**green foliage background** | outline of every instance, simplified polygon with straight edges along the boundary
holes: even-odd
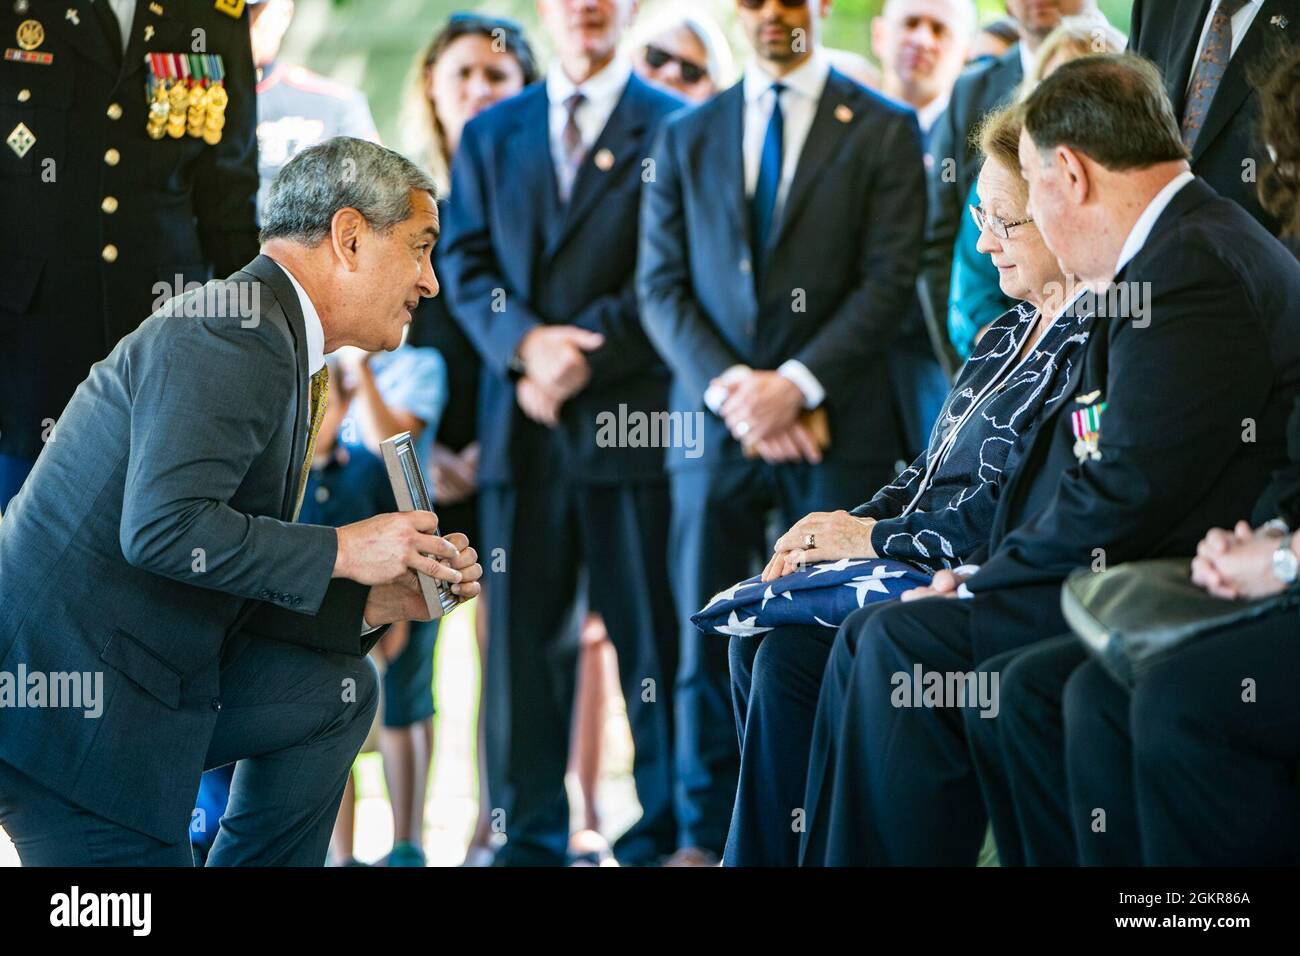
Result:
[[[513,17],[523,23],[539,53],[545,58],[547,45],[539,30],[533,0],[301,0],[297,0],[297,13],[285,44],[284,57],[366,91],[384,142],[400,147],[399,113],[401,97],[410,78],[413,62],[449,13],[458,10],[471,10]],[[824,39],[828,46],[852,50],[869,56],[869,24],[885,0],[834,0]],[[743,61],[743,46],[732,16],[734,0],[693,0],[692,5],[713,15],[731,39],[738,63]],[[1116,26],[1127,33],[1132,0],[1099,0],[1099,7]],[[1000,15],[1005,10],[1003,0],[976,0],[983,21]],[[658,0],[642,0],[642,12],[652,10]]]

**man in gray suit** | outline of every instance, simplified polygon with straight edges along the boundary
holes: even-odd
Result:
[[[481,567],[463,535],[438,536],[432,513],[385,514],[337,529],[294,524],[328,386],[324,354],[346,344],[370,350],[395,348],[418,300],[438,291],[429,256],[438,232],[433,182],[400,155],[361,140],[338,138],[304,151],[281,171],[265,211],[261,255],[234,276],[169,300],[97,365],[79,387],[0,529],[0,818],[25,865],[189,865],[189,819],[201,771],[238,761],[228,807],[210,864],[321,865],[347,774],[376,709],[376,676],[365,654],[389,622],[428,616],[413,571],[450,581],[462,602],[477,594]],[[90,708],[78,690],[102,688]]]

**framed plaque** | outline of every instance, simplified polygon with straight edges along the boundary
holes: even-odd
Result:
[[[381,442],[382,455],[399,510],[405,512],[416,510],[433,511],[432,503],[424,480],[417,453],[410,432],[402,432]],[[450,583],[417,573],[431,619],[439,618],[458,606],[458,598],[452,593]]]

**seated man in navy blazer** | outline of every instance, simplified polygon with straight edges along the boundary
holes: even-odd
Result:
[[[672,409],[704,418],[703,453],[669,450],[673,505],[674,588],[683,625],[677,704],[682,823],[697,849],[719,855],[727,834],[739,760],[730,704],[726,640],[701,635],[687,619],[717,591],[756,572],[768,555],[767,518],[775,507],[785,528],[810,512],[852,507],[867,491],[887,481],[902,450],[884,358],[904,319],[915,279],[926,208],[921,136],[913,112],[879,97],[833,70],[817,42],[829,0],[787,4],[773,0],[738,0],[737,13],[755,53],[742,81],[702,106],[667,122],[654,152],[654,179],[644,188],[638,287],[646,329],[673,371]],[[829,423],[829,448],[811,426],[813,409]]]
[[[377,702],[376,675],[365,655],[391,621],[429,617],[414,570],[451,582],[463,601],[477,594],[480,569],[463,535],[436,536],[437,517],[429,512],[381,515],[335,529],[295,523],[330,387],[324,354],[347,344],[370,350],[397,348],[419,298],[438,291],[429,256],[439,230],[431,179],[398,154],[360,139],[336,138],[304,151],[282,169],[262,220],[262,254],[234,275],[168,300],[100,362],[78,388],[0,527],[0,675],[27,674],[25,692],[56,685],[80,699],[28,699],[22,707],[0,695],[0,819],[25,865],[192,865],[188,828],[201,771],[236,763],[230,800],[208,864],[322,865],[348,772],[369,728]]]
[[[1086,352],[1057,411],[1032,434],[996,513],[988,553],[971,576],[944,571],[914,599],[855,613],[843,623],[828,663],[818,708],[805,801],[807,823],[801,859],[806,864],[974,864],[991,814],[1000,859],[1009,865],[1027,861],[1016,823],[1023,805],[1009,793],[1004,736],[1021,728],[1005,719],[1022,684],[1007,663],[1030,646],[1067,631],[1060,610],[1060,583],[1076,567],[1100,569],[1130,560],[1192,554],[1206,527],[1227,525],[1248,511],[1286,455],[1286,419],[1300,388],[1300,269],[1286,248],[1241,209],[1191,173],[1174,115],[1157,71],[1144,59],[1129,54],[1086,57],[1058,68],[1026,100],[1020,152],[1034,223],[1067,272],[1089,286],[1096,317]],[[1043,767],[1060,767],[1060,779],[1040,778],[1043,788],[1064,783],[1063,754],[1045,754]],[[931,694],[936,678],[949,693]]]
[[[668,372],[643,331],[633,288],[640,195],[650,144],[661,120],[683,103],[635,78],[617,45],[636,10],[635,0],[594,0],[540,0],[539,11],[558,53],[544,81],[479,115],[466,126],[453,168],[443,260],[452,311],[483,359],[479,406],[481,522],[490,572],[485,726],[489,784],[493,805],[505,811],[500,864],[563,864],[570,816],[564,782],[576,662],[573,611],[584,564],[589,605],[603,616],[617,654],[635,749],[633,769],[643,816],[613,847],[622,863],[650,863],[676,850],[678,833],[674,814],[670,683],[675,664],[676,623],[667,580],[668,493],[661,446],[643,425],[666,406]]]

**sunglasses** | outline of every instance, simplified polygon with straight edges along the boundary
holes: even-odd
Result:
[[[739,0],[741,6],[750,10],[758,10],[763,8],[766,4],[767,0]],[[790,9],[800,8],[806,5],[807,0],[778,0],[779,4],[784,7]]]
[[[682,80],[688,85],[693,85],[707,76],[707,68],[648,43],[643,54],[647,63],[652,69],[659,70],[671,62],[678,63]]]
[[[1010,230],[1015,227],[1033,222],[1032,217],[1014,221],[1007,221],[988,213],[979,206],[972,205],[968,207],[972,217],[978,229],[983,232],[986,227],[999,239],[1008,239]]]

